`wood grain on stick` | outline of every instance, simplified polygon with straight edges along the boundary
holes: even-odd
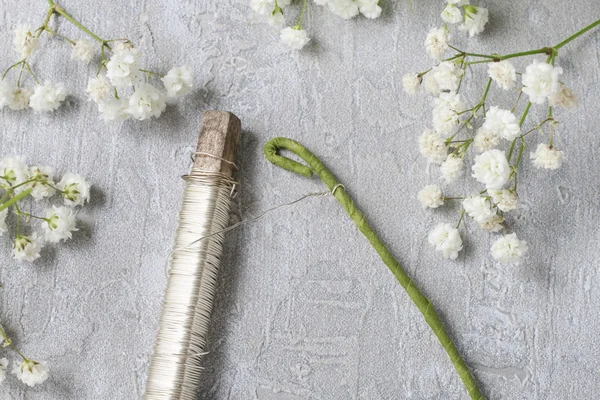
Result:
[[[221,111],[206,111],[201,126],[201,131],[198,143],[197,152],[202,154],[196,154],[194,161],[194,168],[209,172],[220,172],[229,177],[231,177],[235,169],[233,163],[235,164],[236,154],[240,138],[241,128],[241,122],[235,115],[229,112]],[[214,157],[208,156],[202,153],[213,155]]]

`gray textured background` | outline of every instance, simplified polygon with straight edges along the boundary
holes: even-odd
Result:
[[[566,150],[567,164],[558,173],[533,171],[527,160],[521,187],[523,206],[510,221],[516,233],[530,244],[529,258],[519,267],[498,266],[487,254],[492,238],[470,223],[462,234],[468,247],[455,262],[444,260],[425,243],[428,229],[439,221],[456,221],[457,209],[450,207],[436,213],[423,212],[414,196],[422,185],[437,180],[437,172],[428,173],[414,140],[431,121],[428,97],[407,98],[400,89],[402,73],[427,69],[430,63],[421,46],[428,28],[440,25],[441,2],[415,0],[412,14],[404,2],[385,1],[381,19],[342,21],[323,8],[311,7],[305,20],[313,40],[304,52],[289,54],[277,41],[277,32],[261,23],[242,0],[116,1],[105,2],[64,0],[63,5],[105,37],[130,37],[145,53],[148,68],[165,71],[173,64],[191,64],[199,77],[196,92],[173,106],[157,121],[104,125],[81,91],[94,68],[67,61],[70,52],[64,40],[50,40],[34,64],[40,76],[66,82],[72,96],[54,115],[1,111],[1,155],[24,155],[29,162],[54,165],[60,175],[68,170],[84,174],[94,185],[91,204],[80,212],[81,230],[71,242],[48,251],[34,264],[18,264],[9,257],[10,241],[2,236],[1,320],[27,354],[50,361],[52,378],[42,386],[27,390],[12,376],[0,387],[2,399],[133,399],[141,396],[158,321],[165,280],[164,263],[174,238],[183,186],[180,176],[186,172],[203,110],[231,109],[245,125],[240,154],[241,182],[235,220],[323,188],[319,183],[273,168],[262,155],[263,144],[271,137],[283,135],[298,139],[321,156],[339,176],[386,241],[437,307],[487,396],[492,399],[595,399],[600,389],[600,331],[598,255],[600,211],[598,161],[600,113],[598,31],[565,48],[558,62],[566,70],[562,79],[574,88],[582,100],[578,111],[557,113],[562,124],[557,143]],[[466,399],[466,394],[449,360],[407,296],[332,198],[315,198],[229,234],[213,322],[206,375],[202,381],[203,399]],[[455,44],[472,50],[503,53],[551,45],[600,16],[598,0],[562,1],[487,1],[492,19],[482,37],[468,41],[461,34]],[[14,60],[11,30],[19,21],[42,22],[46,3],[2,0],[0,4],[0,61],[4,68]],[[477,102],[485,81],[475,78],[467,88],[468,100]],[[508,109],[513,103],[494,90],[490,101]],[[474,187],[470,178],[454,188],[457,195]],[[542,118],[543,109],[533,113],[529,125]],[[63,24],[65,34],[80,37],[70,26]],[[518,69],[523,70],[527,61],[516,61]]]

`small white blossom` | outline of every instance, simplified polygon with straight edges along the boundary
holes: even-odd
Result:
[[[493,62],[489,64],[488,73],[491,78],[498,86],[504,90],[508,90],[514,87],[516,82],[516,71],[514,66],[511,62],[507,60],[497,62]]]
[[[71,206],[84,205],[85,202],[89,201],[90,195],[90,185],[81,175],[70,173],[66,173],[57,185],[58,188],[63,191],[63,195],[65,200],[65,204]]]
[[[107,71],[106,76],[116,88],[123,88],[131,86],[138,83],[140,75],[140,66],[139,53],[136,49],[130,48],[126,48],[114,53],[106,65]]]
[[[49,368],[46,362],[44,361],[37,362],[37,361],[26,359],[20,365],[18,362],[14,362],[15,366],[12,372],[24,383],[31,387],[44,382],[48,379],[49,375]]]
[[[427,74],[424,78],[424,85],[425,91],[426,91],[436,97],[440,94],[441,90],[437,82],[431,74]]]
[[[489,232],[498,232],[504,228],[503,224],[504,220],[505,219],[495,213],[494,216],[489,220],[479,225],[483,228],[483,229]]]
[[[61,103],[65,100],[67,93],[62,83],[57,83],[55,84],[47,81],[42,85],[36,86],[32,95],[31,94],[29,106],[37,112],[51,112],[60,107]]]
[[[519,199],[517,195],[514,191],[507,189],[500,190],[490,190],[489,193],[492,197],[492,200],[501,211],[506,212],[511,211],[517,209],[519,203]]]
[[[16,260],[33,262],[40,257],[40,251],[43,245],[42,241],[37,237],[37,233],[33,233],[32,235],[28,236],[21,235],[16,238],[14,243],[12,252],[13,256]]]
[[[441,60],[444,54],[449,48],[449,43],[451,39],[450,32],[446,28],[442,27],[443,28],[432,28],[429,32],[427,36],[424,44],[426,49],[428,53],[433,59],[437,60]]]
[[[11,106],[9,105],[13,103],[15,95],[15,87],[6,80],[0,80],[0,110],[6,106]]]
[[[496,149],[485,151],[485,152],[475,157],[475,162],[472,167],[473,175],[478,181],[486,185],[487,190],[500,189],[507,182],[510,175],[510,168],[504,152]]]
[[[372,19],[378,18],[381,15],[382,9],[379,5],[379,0],[357,0],[361,14],[367,18]]]
[[[36,200],[40,200],[46,197],[50,197],[54,195],[55,189],[51,186],[54,186],[53,175],[53,171],[52,167],[46,166],[32,166],[29,170],[29,179],[35,181],[28,185],[32,188],[31,196]]]
[[[448,150],[444,139],[442,138],[432,130],[426,129],[419,139],[419,146],[421,154],[430,162],[436,164],[440,164],[446,160]]]
[[[461,95],[452,93],[441,93],[439,98],[434,99],[434,107],[432,111],[433,123],[434,130],[441,135],[446,136],[450,134],[460,123],[460,115],[466,108],[465,104]]]
[[[457,229],[450,224],[439,223],[428,235],[428,241],[430,245],[434,246],[437,251],[441,251],[446,259],[454,260],[458,257],[458,253],[462,248],[462,240]]]
[[[280,9],[278,9],[269,14],[269,15],[267,20],[269,24],[270,25],[276,27],[281,27],[285,25],[285,19],[283,14]]]
[[[107,78],[103,75],[98,75],[88,81],[86,92],[88,96],[88,101],[93,101],[97,104],[106,100],[114,94],[114,90]]]
[[[89,40],[76,40],[72,48],[71,58],[74,60],[81,61],[87,64],[93,59],[95,52],[95,43]]]
[[[491,202],[487,198],[477,195],[465,198],[462,203],[464,209],[468,216],[474,219],[478,224],[484,224],[492,220],[497,213],[493,210]]]
[[[331,11],[335,14],[339,16],[344,19],[349,19],[354,17],[359,14],[359,6],[357,2],[353,0],[329,0],[327,3]]]
[[[403,76],[402,80],[404,91],[408,94],[412,95],[416,94],[419,90],[421,84],[422,78],[418,74],[414,73],[408,73]]]
[[[454,181],[463,175],[463,158],[453,154],[450,154],[445,161],[441,164],[440,169],[443,178],[446,183],[450,183]]]
[[[520,131],[519,122],[514,114],[509,110],[500,109],[496,106],[493,106],[487,111],[484,123],[482,128],[498,136],[511,141],[517,137]]]
[[[251,0],[250,7],[256,12],[262,15],[268,15],[272,13],[275,8],[275,1],[273,0]]]
[[[495,148],[499,143],[499,137],[493,132],[489,130],[483,126],[478,129],[476,134],[474,138],[473,144],[478,152],[483,152]]]
[[[5,358],[1,358],[0,361],[0,385],[6,378],[6,372],[8,367],[9,361]],[[2,343],[3,339],[1,337],[0,339],[0,345],[2,345]]]
[[[427,185],[419,192],[417,197],[423,208],[437,208],[444,204],[444,196],[439,186],[435,185]]]
[[[448,4],[444,9],[441,15],[442,20],[447,23],[451,24],[455,24],[461,22],[462,18],[462,15],[460,9],[453,4]]]
[[[492,244],[491,251],[492,257],[502,263],[518,265],[520,263],[521,259],[526,253],[528,249],[526,242],[518,239],[515,233],[511,233],[498,239]]]
[[[145,120],[151,118],[151,117],[158,118],[165,109],[166,107],[165,99],[164,95],[153,86],[147,83],[143,83],[136,87],[134,94],[129,99],[129,106],[127,110],[132,117],[138,120]]]
[[[0,236],[7,232],[7,228],[6,219],[8,212],[8,208],[3,209],[5,210],[0,211]],[[2,338],[0,338],[0,346],[1,344]]]
[[[100,113],[100,118],[105,122],[123,121],[127,119],[131,116],[128,112],[129,104],[129,99],[122,97],[118,99],[114,97],[112,97],[108,100],[103,101],[98,104],[98,109]]]
[[[55,243],[72,238],[72,232],[78,230],[76,227],[76,219],[75,214],[72,209],[64,206],[56,207],[54,205],[52,209],[47,210],[45,219],[42,224],[45,233],[45,237],[48,242]]]
[[[579,103],[578,99],[574,92],[569,88],[561,84],[559,90],[548,98],[550,105],[554,107],[558,106],[562,107],[566,109],[571,109],[577,107]]]
[[[462,76],[464,71],[460,68],[453,62],[449,61],[444,61],[432,69],[429,73],[436,81],[439,86],[442,90],[447,90],[453,92],[457,90]]]
[[[548,145],[544,144],[538,144],[536,151],[531,153],[530,156],[534,166],[538,168],[549,169],[554,170],[560,168],[564,159],[564,153]]]
[[[29,108],[30,100],[34,90],[28,88],[24,88],[20,87],[22,88],[17,88],[14,92],[14,98],[9,107],[12,111],[17,111]]]
[[[485,26],[489,18],[488,13],[488,9],[482,7],[478,7],[469,5],[465,7],[465,18],[463,23],[459,27],[460,30],[465,31],[472,37],[484,31]]]
[[[14,157],[4,157],[0,162],[0,185],[6,187],[18,185],[26,181],[29,177],[29,173],[27,165],[18,158]]]
[[[299,50],[303,48],[310,40],[305,30],[296,29],[292,27],[287,27],[281,30],[280,37],[281,42],[290,48],[295,50]]]
[[[14,34],[15,34],[13,43],[16,51],[19,52],[22,58],[26,58],[34,54],[40,47],[39,40],[36,36],[32,27],[27,25],[20,25],[14,30]]]
[[[193,85],[193,73],[190,67],[186,66],[172,68],[162,79],[162,81],[167,91],[167,96],[170,97],[182,96],[190,92]]]
[[[562,68],[553,66],[547,63],[542,63],[535,60],[533,63],[526,67],[526,72],[522,75],[523,92],[528,95],[531,102],[537,104],[543,104],[547,98],[552,96],[558,92],[560,88],[558,77],[562,72]]]

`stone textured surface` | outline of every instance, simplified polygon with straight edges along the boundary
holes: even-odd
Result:
[[[70,170],[86,175],[94,185],[91,205],[80,212],[82,229],[71,242],[48,251],[34,264],[18,264],[9,257],[10,242],[3,236],[0,315],[5,326],[26,353],[50,361],[53,376],[44,386],[28,389],[10,377],[0,387],[0,397],[8,399],[133,399],[141,396],[158,320],[165,281],[164,267],[177,224],[183,186],[180,175],[187,173],[203,110],[230,109],[243,120],[240,187],[234,219],[244,218],[322,187],[319,182],[292,175],[267,164],[261,149],[268,139],[281,134],[300,140],[324,159],[339,176],[386,241],[439,310],[487,396],[492,399],[591,399],[600,391],[599,282],[597,251],[600,241],[599,109],[599,32],[592,33],[563,50],[559,63],[566,70],[563,79],[581,96],[581,106],[576,112],[559,112],[558,145],[567,150],[567,165],[556,173],[534,171],[526,159],[521,188],[524,207],[509,220],[515,232],[530,243],[530,255],[520,267],[504,267],[491,261],[487,251],[494,236],[482,235],[472,223],[463,231],[467,247],[456,262],[442,260],[426,243],[427,230],[439,221],[456,221],[458,209],[450,207],[435,213],[422,211],[414,196],[421,186],[438,178],[419,156],[415,138],[431,122],[428,97],[407,98],[401,91],[401,74],[430,66],[421,44],[429,27],[440,25],[440,3],[413,0],[413,13],[405,2],[385,1],[381,19],[342,21],[323,8],[311,7],[305,20],[314,39],[304,52],[290,54],[277,43],[277,33],[259,20],[242,0],[118,1],[64,0],[63,5],[106,37],[130,37],[145,53],[148,68],[165,71],[173,64],[191,64],[200,78],[196,92],[173,106],[157,121],[103,125],[81,92],[94,70],[69,61],[69,47],[62,39],[50,40],[34,66],[42,77],[65,82],[74,96],[52,116],[0,110],[1,154],[22,154],[29,162],[56,165],[59,175]],[[214,317],[206,373],[201,383],[203,399],[467,399],[449,360],[407,296],[332,198],[313,198],[229,234]],[[507,52],[540,47],[554,43],[600,16],[598,1],[487,1],[492,19],[484,35],[471,41],[458,34],[457,45],[482,52]],[[10,29],[23,20],[39,25],[45,12],[45,2],[0,1],[0,60],[5,68],[15,59]],[[475,68],[466,95],[474,104],[483,90],[485,68]],[[510,108],[513,100],[493,90],[491,101]],[[475,188],[471,178],[454,187],[457,195]],[[529,124],[544,117],[542,107],[533,113]],[[78,38],[73,28],[61,22],[63,32]],[[515,62],[522,71],[525,60]]]

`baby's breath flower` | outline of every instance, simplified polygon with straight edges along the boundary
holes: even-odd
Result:
[[[490,63],[488,70],[488,74],[497,85],[499,87],[505,90],[508,90],[514,87],[516,82],[516,72],[515,68],[511,62],[507,60],[502,60],[502,61]]]
[[[17,237],[14,243],[12,252],[13,256],[16,260],[32,262],[40,257],[40,251],[43,245],[41,240],[38,237],[36,232],[31,235],[27,236],[22,235]]]
[[[514,191],[507,189],[503,189],[501,190],[490,190],[489,193],[492,196],[492,200],[501,211],[506,212],[514,210],[518,207],[519,199],[517,195]]]
[[[95,43],[89,40],[76,40],[72,48],[71,59],[81,61],[87,64],[93,59],[95,52]]]
[[[492,209],[492,205],[488,199],[478,195],[465,198],[462,203],[464,209],[468,216],[474,219],[478,224],[484,224],[491,221],[497,213]]]
[[[444,196],[439,186],[435,185],[427,185],[419,192],[417,197],[423,208],[437,208],[444,204]]]
[[[134,118],[138,120],[145,120],[153,117],[158,118],[165,109],[166,106],[164,94],[159,91],[153,86],[147,83],[143,83],[136,87],[134,94],[129,99],[129,106],[126,111]]]
[[[439,86],[442,90],[447,90],[453,92],[457,90],[462,76],[464,71],[460,68],[454,63],[450,61],[446,61],[441,63],[432,69],[429,73],[436,81]]]
[[[262,15],[268,15],[272,13],[275,7],[275,0],[252,0],[250,4],[251,8],[256,12]]]
[[[32,166],[29,170],[29,179],[35,181],[29,184],[32,189],[31,195],[34,199],[39,200],[43,199],[45,197],[50,197],[54,195],[55,189],[51,186],[54,186],[53,175],[53,171],[52,167],[46,166]]]
[[[106,76],[116,88],[123,88],[131,86],[135,84],[139,81],[140,71],[140,67],[139,52],[133,48],[128,49],[125,47],[114,53],[106,65],[107,71]]]
[[[518,239],[515,233],[511,233],[498,239],[492,244],[491,251],[492,257],[502,263],[518,265],[528,249],[526,242]]]
[[[89,201],[90,191],[90,186],[81,175],[70,173],[66,173],[58,184],[56,185],[63,193],[65,204],[71,206],[84,205],[85,202]]]
[[[15,95],[15,87],[6,80],[0,80],[0,110],[6,106],[10,106],[13,103]]]
[[[100,118],[105,122],[123,121],[127,119],[131,116],[128,112],[129,104],[129,100],[123,97],[119,98],[111,97],[107,100],[105,100],[98,103],[98,109],[100,113]]]
[[[425,91],[426,91],[436,97],[440,95],[441,89],[437,82],[432,75],[428,73],[424,78],[424,85]]]
[[[459,27],[460,30],[468,32],[469,36],[473,37],[484,31],[486,23],[487,23],[489,18],[488,14],[488,10],[486,8],[469,5],[465,7],[465,18],[463,23]]]
[[[8,212],[8,208],[3,209],[5,210],[0,211],[0,236],[7,232],[7,228],[6,219]],[[2,338],[0,338],[0,344],[1,346],[1,342]]]
[[[0,383],[2,383],[6,378],[6,372],[8,367],[9,361],[5,358],[1,358],[0,361]],[[0,343],[1,345],[1,340]]]
[[[26,58],[34,54],[40,47],[39,40],[36,36],[32,27],[28,25],[19,25],[14,31],[14,41],[13,43],[16,51],[19,52],[22,58]]]
[[[359,14],[359,6],[357,2],[353,0],[329,0],[327,3],[331,11],[335,14],[339,16],[344,19],[349,19],[354,17]]]
[[[268,16],[267,21],[271,26],[280,28],[284,26],[285,24],[285,18],[280,8],[277,8]]]
[[[507,182],[510,174],[510,167],[506,158],[504,151],[493,149],[485,152],[475,157],[475,162],[472,167],[473,175],[478,181],[486,185],[487,190],[500,189]]]
[[[14,362],[15,367],[12,372],[24,383],[31,387],[44,382],[48,379],[49,375],[49,368],[46,362],[42,361],[38,362],[30,359],[25,359],[21,364]]]
[[[453,182],[461,176],[463,175],[463,158],[454,154],[450,154],[445,161],[441,164],[440,169],[443,178],[446,183],[450,183]]]
[[[412,95],[416,94],[419,90],[421,84],[422,78],[418,74],[414,73],[408,73],[403,76],[402,80],[404,91],[408,94]]]
[[[95,77],[90,79],[87,86],[86,91],[88,97],[88,101],[93,101],[96,103],[100,103],[106,100],[114,94],[114,90],[107,79],[104,75],[99,75]]]
[[[445,140],[433,131],[434,130],[426,129],[419,139],[419,146],[421,154],[430,162],[436,164],[440,164],[445,161],[447,157],[447,153],[448,149],[446,145]]]
[[[504,228],[503,224],[504,220],[504,218],[497,214],[494,214],[492,218],[489,220],[479,225],[485,230],[489,232],[498,232]]]
[[[436,250],[442,252],[443,256],[448,259],[454,260],[458,257],[458,253],[462,248],[462,240],[457,229],[450,224],[440,223],[428,234],[428,241],[430,245],[434,246]]]
[[[288,46],[290,48],[295,50],[299,50],[303,48],[310,40],[306,31],[292,27],[287,27],[281,30],[280,37],[281,42]]]
[[[358,0],[359,8],[361,14],[367,18],[372,19],[378,18],[381,15],[382,9],[379,5],[379,0]]]
[[[442,20],[447,23],[452,24],[459,23],[462,19],[462,15],[460,9],[453,4],[447,4],[447,5],[444,9],[441,15]]]
[[[29,175],[28,168],[26,164],[17,157],[4,157],[0,162],[0,185],[6,187],[14,186],[24,182],[28,179]]]
[[[185,95],[191,91],[193,84],[193,73],[190,67],[186,66],[172,68],[162,79],[162,80],[167,91],[167,97],[173,97]]]
[[[22,88],[17,88],[14,92],[14,98],[9,107],[11,110],[16,111],[25,109],[29,107],[30,99],[33,93],[33,89],[26,88],[20,87]]]
[[[522,75],[523,92],[528,95],[531,102],[537,104],[543,104],[547,98],[552,96],[560,90],[558,77],[562,72],[562,68],[552,66],[551,64],[539,62],[535,59],[534,62],[526,67],[526,72]]]
[[[571,109],[577,107],[579,102],[577,97],[573,91],[569,88],[561,84],[559,90],[548,98],[550,105],[554,107],[560,106],[566,109]]]
[[[478,129],[473,141],[473,146],[474,144],[476,150],[480,152],[486,151],[495,148],[499,143],[499,137],[493,132],[488,129],[484,126],[483,126]]]
[[[65,99],[67,94],[65,89],[62,83],[57,83],[55,84],[47,81],[42,85],[36,86],[33,93],[30,98],[30,107],[36,111],[41,112],[51,112],[57,109]]]
[[[441,93],[439,97],[434,100],[434,107],[432,113],[434,130],[441,135],[446,136],[450,134],[454,128],[456,128],[460,123],[460,113],[464,111],[466,107],[462,97],[460,94],[448,93]]]
[[[511,141],[519,135],[520,130],[519,123],[515,115],[510,110],[503,110],[494,105],[487,111],[484,123],[482,128],[498,136]]]
[[[72,209],[64,206],[57,207],[53,205],[52,209],[46,210],[46,219],[41,223],[45,233],[45,237],[48,242],[55,243],[72,238],[72,232],[78,230],[76,227],[76,219],[75,214]]]
[[[429,32],[427,36],[424,44],[427,51],[432,58],[436,60],[441,60],[444,54],[449,48],[449,43],[451,39],[450,32],[446,28],[442,27],[443,28],[432,28]]]
[[[564,153],[548,145],[544,144],[538,144],[536,151],[531,153],[530,156],[534,166],[538,168],[549,169],[554,170],[560,168],[564,159]]]

